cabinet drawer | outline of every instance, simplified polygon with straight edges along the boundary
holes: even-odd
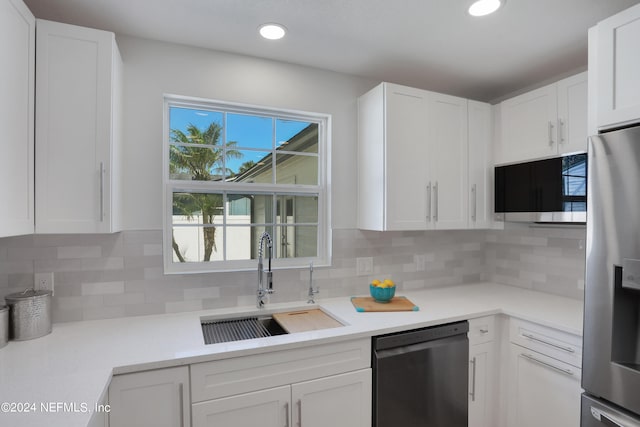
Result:
[[[533,323],[517,319],[510,319],[510,341],[523,347],[527,348],[572,365],[576,367],[581,367],[582,357],[582,340],[579,336],[568,333]]]
[[[191,365],[192,402],[198,402],[283,385],[370,367],[371,351],[370,339],[364,339],[277,351]]]
[[[473,319],[469,319],[469,328],[468,337],[471,345],[489,342],[494,340],[495,336],[495,316],[487,316]]]

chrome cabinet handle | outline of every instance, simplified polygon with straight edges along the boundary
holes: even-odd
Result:
[[[489,331],[489,330],[485,328],[482,328],[478,331],[483,334],[487,334]]]
[[[530,361],[557,371],[569,376],[573,376],[574,372],[572,370],[568,369],[561,368],[536,358],[529,354],[525,354],[523,353],[519,355]]]
[[[548,134],[549,146],[551,146],[554,144],[553,135],[553,128],[555,127],[553,123],[550,120],[548,123]]]
[[[559,117],[558,122],[558,140],[560,145],[564,144],[565,140],[564,135],[564,128],[565,123],[563,119]]]
[[[180,418],[180,425],[181,427],[185,427],[184,422],[184,388],[183,383],[179,383],[178,389],[179,397],[179,402],[180,412],[179,410]]]
[[[105,173],[104,162],[100,162],[100,195],[99,193],[100,201],[100,221],[103,222],[105,217],[104,210],[104,183]]]
[[[476,222],[477,208],[477,195],[476,184],[473,184],[471,191],[472,193],[472,201],[473,199],[472,208],[472,213],[471,217],[472,221]]]
[[[285,427],[289,427],[289,403],[287,402],[285,402]]]
[[[298,427],[302,427],[302,403],[301,399],[298,399],[297,403],[298,409],[298,424],[297,422]]]
[[[618,422],[611,417],[611,415],[607,414],[601,410],[593,407],[591,407],[591,413],[594,418],[603,424],[614,427],[625,427],[624,425]]]
[[[429,182],[427,186],[427,203],[426,216],[427,222],[431,222],[431,192],[432,194],[431,182]]]
[[[474,358],[469,362],[472,366],[472,384],[471,391],[469,394],[471,397],[472,402],[475,402],[476,392],[476,366],[477,364],[476,357],[472,357]]]
[[[531,340],[539,342],[559,349],[565,351],[569,353],[575,353],[575,351],[572,347],[564,346],[547,341],[539,338],[531,334],[526,333],[522,332],[521,335]]]
[[[436,181],[433,188],[434,194],[435,205],[434,210],[433,217],[436,222],[438,221],[439,200],[438,181]]]

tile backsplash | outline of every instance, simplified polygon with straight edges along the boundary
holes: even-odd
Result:
[[[131,231],[102,235],[32,235],[0,239],[0,297],[33,286],[35,273],[54,273],[55,293],[53,300],[53,322],[60,322],[165,313],[238,306],[251,306],[255,303],[256,271],[192,274],[164,275],[162,264],[162,231]],[[392,278],[401,290],[418,289],[488,280],[582,299],[579,287],[583,279],[584,261],[584,229],[539,229],[523,226],[511,227],[503,230],[404,232],[372,232],[357,230],[333,230],[333,261],[331,267],[317,267],[314,272],[315,283],[321,291],[317,298],[366,294],[368,282],[374,278]],[[270,302],[305,301],[308,287],[308,269],[291,269],[274,271],[274,293]],[[356,257],[373,257],[374,273],[370,276],[356,276]]]
[[[485,253],[487,279],[493,282],[536,290],[577,299],[583,299],[584,285],[586,228],[584,226],[566,227],[506,223],[504,230],[487,230]]]

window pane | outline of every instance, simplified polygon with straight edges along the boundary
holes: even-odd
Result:
[[[268,195],[229,194],[227,197],[227,224],[264,224],[273,222],[273,195]]]
[[[293,184],[318,185],[318,156],[291,155],[285,154],[278,154],[276,158],[276,184]]]
[[[178,107],[170,107],[169,116],[170,139],[172,142],[201,144],[218,145],[223,144],[221,140],[223,124],[223,113],[215,111],[211,111]]]
[[[223,260],[223,239],[224,229],[220,226],[214,227],[192,226],[186,227],[173,227],[173,238],[172,245],[174,262],[197,262],[218,261]]]
[[[276,119],[276,150],[318,153],[318,124],[310,122]]]
[[[236,227],[227,227],[227,260],[246,260],[258,258],[258,250],[259,238],[266,229],[273,238],[272,227],[256,226],[247,227],[241,226]],[[268,256],[267,241],[265,240],[263,244],[263,258],[267,260]],[[275,248],[273,254],[275,259]],[[268,266],[265,261],[265,268]]]
[[[237,147],[246,148],[256,148],[270,150],[273,148],[273,119],[269,117],[263,117],[239,114],[233,114],[229,113],[227,116],[227,133],[226,138],[229,143],[234,143]]]
[[[223,195],[215,193],[197,193],[173,192],[173,198],[172,211],[174,224],[183,224],[187,223],[194,224],[222,224],[223,220]]]
[[[277,203],[276,222],[289,224],[298,223],[318,223],[318,200],[317,196],[302,196],[280,195],[277,199]]]
[[[170,179],[181,180],[212,181],[221,179],[223,171],[223,165],[222,161],[223,153],[222,148],[209,148],[199,147],[170,145],[170,163],[169,167]]]
[[[317,226],[278,226],[276,231],[277,253],[278,258],[307,257],[313,257],[317,256]]]
[[[174,224],[180,223],[203,224],[222,224],[223,220],[223,195],[215,193],[197,193],[173,192],[173,198],[172,211]],[[176,222],[179,217],[181,222]]]
[[[238,182],[253,183],[253,182],[262,183],[272,183],[272,158],[269,152],[246,150],[232,150],[227,152],[227,159],[226,163],[228,179]]]

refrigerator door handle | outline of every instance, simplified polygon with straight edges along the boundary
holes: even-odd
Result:
[[[604,425],[614,427],[639,427],[640,425],[637,424],[633,425],[624,425],[617,421],[610,415],[601,410],[596,408],[592,406],[591,409],[591,413],[593,417]]]

